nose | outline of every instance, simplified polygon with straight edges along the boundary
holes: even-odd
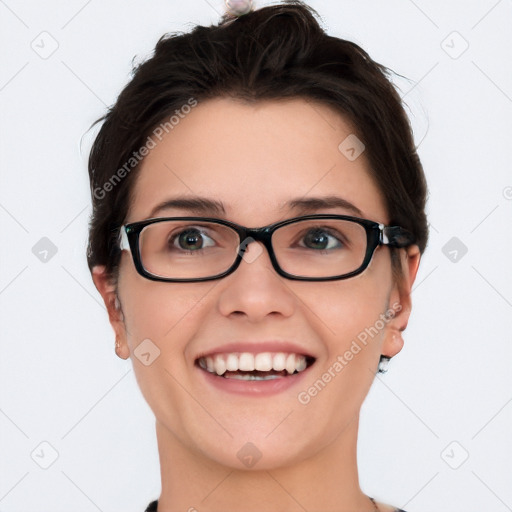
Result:
[[[224,317],[237,316],[246,318],[249,322],[258,322],[270,315],[288,317],[293,314],[295,307],[295,297],[284,278],[278,275],[271,263],[269,253],[261,242],[248,241],[243,258],[238,268],[231,274],[223,279],[222,289],[218,304],[219,311]]]

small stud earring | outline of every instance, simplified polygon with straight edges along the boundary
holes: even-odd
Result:
[[[383,355],[381,355],[378,367],[378,373],[386,373],[388,370],[388,365],[391,358],[387,356]]]

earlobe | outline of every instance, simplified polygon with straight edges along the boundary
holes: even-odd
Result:
[[[124,320],[124,316],[119,299],[116,288],[107,274],[106,275],[105,266],[95,266],[92,270],[92,279],[105,304],[108,313],[109,319],[115,334],[115,349],[116,353],[120,358],[125,359],[129,358],[130,353],[127,341],[126,330]]]
[[[407,327],[412,307],[411,295],[413,286],[419,266],[421,254],[417,245],[412,245],[400,254],[400,261],[402,278],[395,285],[390,298],[390,304],[400,304],[400,308],[397,310],[393,308],[397,312],[389,322],[387,326],[385,338],[382,349],[382,354],[391,358],[402,350],[404,343],[402,333]]]
[[[115,351],[118,357],[125,360],[129,358],[130,354],[129,347],[128,349],[127,343],[123,343],[122,345],[119,339],[120,338],[116,338],[115,343]]]
[[[401,351],[404,345],[404,340],[401,333],[399,329],[391,329],[387,334],[385,342],[382,351],[385,356],[392,358]]]

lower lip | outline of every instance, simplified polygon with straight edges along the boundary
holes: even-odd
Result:
[[[263,380],[244,380],[232,378],[225,378],[209,372],[197,366],[198,371],[203,375],[207,383],[223,391],[239,394],[253,396],[268,396],[276,394],[286,390],[302,381],[304,377],[304,374],[308,373],[312,365],[309,365],[306,369],[299,373],[275,379]]]

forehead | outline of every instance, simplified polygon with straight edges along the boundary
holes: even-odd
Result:
[[[154,144],[139,168],[127,222],[132,222],[150,217],[154,206],[175,197],[186,198],[199,197],[211,199],[224,205],[226,218],[249,226],[264,225],[290,216],[292,212],[287,206],[290,200],[337,196],[350,202],[360,210],[361,216],[381,222],[388,222],[382,195],[369,174],[365,153],[354,159],[354,151],[362,150],[349,123],[333,110],[322,104],[303,99],[265,101],[249,104],[230,99],[219,98],[199,103],[186,114],[182,114],[157,135],[151,135]],[[184,215],[183,210],[173,209],[157,216]],[[355,214],[336,207],[332,212]]]

